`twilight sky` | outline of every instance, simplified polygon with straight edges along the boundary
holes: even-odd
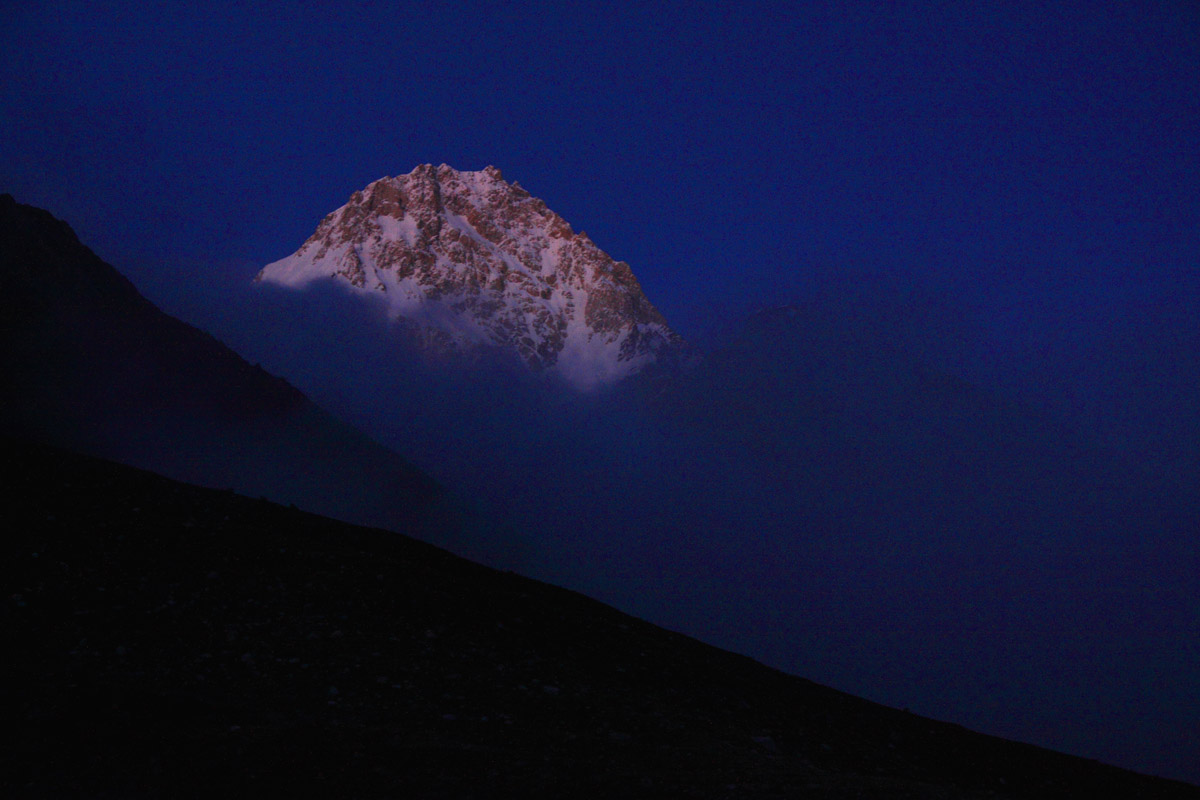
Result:
[[[980,374],[1045,394],[1052,403],[1091,409],[1085,422],[1127,440],[1194,393],[1200,339],[1191,323],[1200,307],[1200,5],[1180,2],[1035,5],[783,3],[592,4],[396,3],[205,4],[189,11],[181,4],[28,2],[8,9],[0,39],[0,189],[65,218],[89,244],[164,308],[236,340],[220,294],[240,290],[260,266],[292,252],[322,217],[371,180],[428,162],[472,170],[494,164],[635,270],[652,300],[686,336],[702,341],[738,314],[821,290],[864,285],[907,302],[940,304],[966,319],[969,357]],[[1149,432],[1164,443],[1180,440],[1175,430]]]

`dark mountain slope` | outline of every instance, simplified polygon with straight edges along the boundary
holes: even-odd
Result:
[[[3,463],[13,478],[0,489],[8,529],[3,558],[11,593],[3,607],[8,673],[2,692],[12,739],[3,778],[8,796],[260,796],[287,791],[326,796],[486,797],[874,797],[923,798],[1200,797],[1200,790],[977,734],[849,697],[639,621],[575,593],[476,565],[394,533],[353,527],[261,501],[180,484],[148,473],[50,448],[4,442]]]
[[[81,243],[67,225],[43,210],[18,204],[9,195],[1,195],[0,210],[0,431],[100,455],[211,487],[230,488],[361,523],[411,530],[413,525],[446,534],[453,530],[442,490],[419,470],[316,407],[287,382],[251,365],[210,336],[159,311],[126,280]]]
[[[569,400],[473,374],[449,378],[415,371],[389,347],[381,330],[336,326],[301,303],[291,304],[293,337],[258,336],[281,347],[257,356],[378,440],[408,455],[456,491],[483,504],[534,543],[514,570],[589,594],[651,621],[853,693],[1004,736],[1195,781],[1200,732],[1191,699],[1200,680],[1200,543],[1197,493],[1102,451],[1081,432],[1070,432],[1022,404],[952,375],[954,318],[867,291],[868,298],[835,297],[759,315],[691,371],[636,375],[612,390]]]

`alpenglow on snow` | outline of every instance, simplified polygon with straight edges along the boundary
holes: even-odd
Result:
[[[406,175],[381,179],[354,193],[346,204],[324,218],[313,235],[293,254],[264,267],[255,279],[300,290],[317,281],[335,279],[361,294],[383,295],[392,319],[404,324],[426,348],[446,353],[467,352],[476,347],[499,348],[519,357],[531,370],[556,373],[580,391],[614,383],[680,351],[684,344],[645,295],[627,263],[616,261],[516,183],[507,183],[496,168],[461,172],[446,165],[421,165]]]

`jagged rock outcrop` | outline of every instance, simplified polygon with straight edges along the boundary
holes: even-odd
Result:
[[[324,218],[313,235],[291,256],[266,266],[256,279],[299,289],[326,278],[344,282],[358,292],[383,294],[393,318],[404,323],[427,348],[467,353],[478,347],[493,347],[517,356],[533,371],[553,371],[583,391],[620,380],[659,360],[678,357],[685,345],[645,295],[627,263],[616,261],[517,183],[507,183],[495,167],[463,173],[444,164],[419,166],[407,175],[380,179],[352,195],[346,204]]]

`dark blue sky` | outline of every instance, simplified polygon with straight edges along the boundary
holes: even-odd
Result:
[[[259,266],[292,252],[321,218],[369,181],[430,161],[473,170],[493,163],[634,269],[652,299],[685,335],[702,341],[732,317],[757,307],[856,284],[918,304],[941,303],[965,317],[966,354],[981,374],[1048,397],[1047,402],[1093,409],[1083,422],[1125,440],[1178,442],[1144,421],[1194,395],[1200,340],[1190,322],[1200,305],[1200,5],[1180,2],[1012,4],[682,3],[677,4],[337,3],[200,5],[27,2],[7,9],[0,44],[0,188],[69,220],[84,239],[167,309],[235,340],[237,327],[219,296],[245,285]],[[1131,413],[1148,379],[1161,388]],[[1114,423],[1117,413],[1143,420],[1139,427]],[[1114,335],[1125,362],[1109,360]]]
[[[264,261],[289,253],[327,212],[368,181],[435,161],[470,170],[494,163],[634,267],[655,300],[687,327],[701,304],[733,298],[750,303],[803,284],[812,269],[862,268],[929,275],[965,291],[1094,290],[1149,270],[1194,269],[1200,241],[1200,11],[1194,3],[1086,4],[1050,11],[1021,4],[979,11],[954,3],[883,9],[881,4],[643,4],[614,14],[611,4],[303,4],[303,9],[156,10],[144,4],[32,3],[11,10],[1,37],[3,183],[24,200],[49,206],[134,273],[158,263]],[[205,278],[189,268],[186,280],[195,287]]]

